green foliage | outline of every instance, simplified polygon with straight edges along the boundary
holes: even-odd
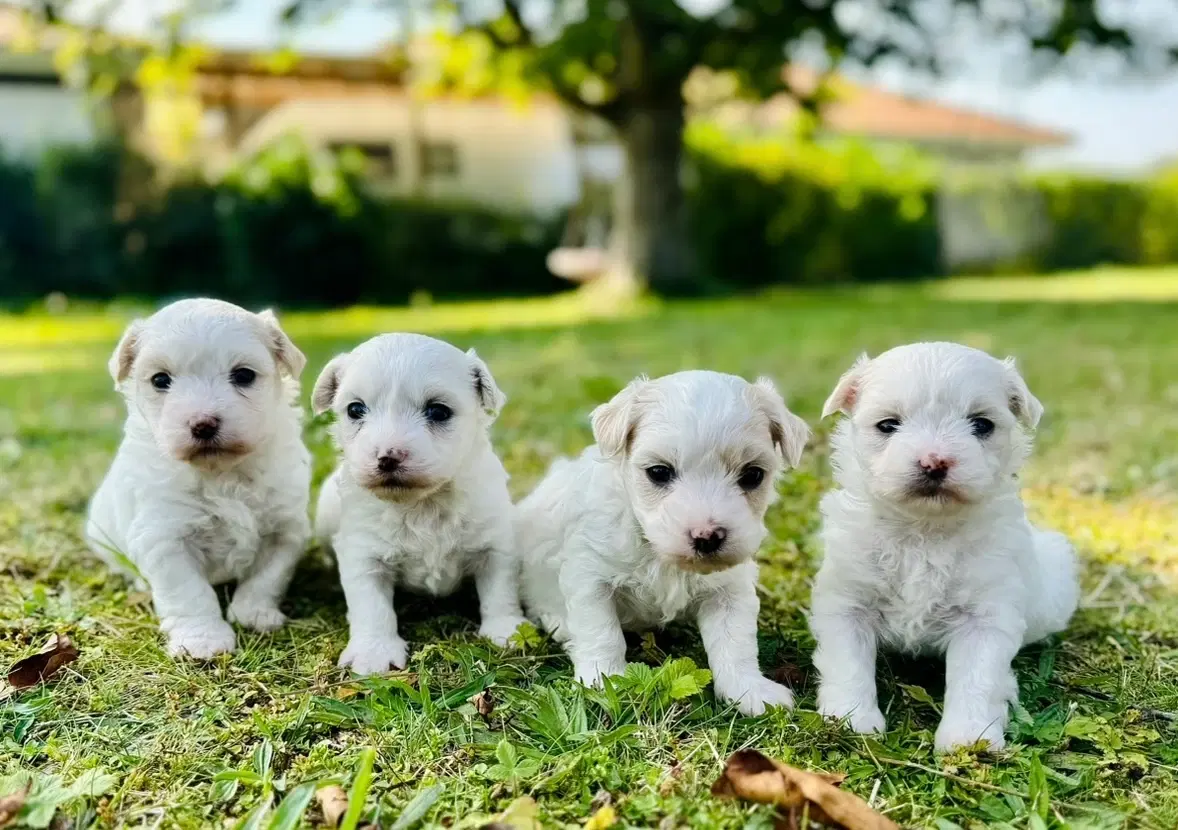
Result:
[[[784,282],[805,283],[886,280],[933,276],[940,272],[939,240],[930,168],[917,157],[903,156],[888,165],[863,145],[823,146],[773,137],[735,138],[716,127],[697,123],[688,129],[687,142],[696,182],[688,191],[691,231],[702,271],[735,286],[750,287]]]
[[[139,159],[116,149],[50,151],[34,170],[16,161],[0,165],[0,298],[35,298],[57,290],[74,297],[102,299],[124,296],[155,298],[186,294],[208,294],[243,303],[281,302],[287,305],[331,306],[365,302],[401,303],[422,292],[440,297],[550,293],[568,285],[547,272],[544,259],[558,241],[561,221],[506,215],[485,208],[375,198],[363,185],[356,160],[311,151],[293,139],[274,143],[215,182],[191,175],[151,193],[152,175]]]

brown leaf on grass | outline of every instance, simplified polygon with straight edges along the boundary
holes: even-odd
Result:
[[[495,707],[495,700],[489,689],[484,689],[467,700],[475,709],[478,714],[485,720],[488,720],[494,711]]]
[[[347,792],[337,785],[329,785],[318,789],[314,795],[323,817],[323,823],[327,826],[333,828],[338,826],[349,805]]]
[[[846,776],[804,771],[771,759],[756,750],[740,750],[730,757],[724,771],[712,788],[712,795],[736,798],[756,803],[777,805],[788,827],[800,826],[799,817],[807,813],[810,821],[846,830],[899,830],[899,825],[873,810],[857,796],[837,788]]]
[[[25,787],[18,791],[4,796],[0,796],[0,828],[6,827],[15,821],[24,805],[32,786],[31,780]]]
[[[503,813],[499,815],[491,822],[482,826],[479,830],[543,830],[538,818],[538,806],[534,799],[524,796],[513,801]]]
[[[60,670],[77,659],[80,654],[66,635],[55,635],[50,641],[46,649],[39,653],[19,661],[10,668],[7,677],[8,682],[15,690],[22,690],[34,687],[53,678]]]

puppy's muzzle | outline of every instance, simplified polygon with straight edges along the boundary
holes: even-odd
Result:
[[[190,432],[194,440],[203,443],[208,443],[214,441],[220,432],[221,428],[221,418],[214,416],[202,416],[191,421],[189,425]]]
[[[692,549],[698,554],[705,556],[711,556],[721,551],[728,534],[725,527],[707,527],[690,531],[689,535],[691,539]]]
[[[918,458],[915,465],[916,469],[913,482],[909,489],[915,495],[921,497],[946,497],[955,498],[956,495],[948,481],[950,472],[956,465],[956,459],[936,453],[927,453]]]

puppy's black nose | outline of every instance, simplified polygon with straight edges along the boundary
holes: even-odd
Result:
[[[377,465],[379,472],[384,473],[393,473],[401,466],[401,457],[391,455],[383,455],[378,458]]]
[[[221,422],[219,418],[215,417],[203,417],[191,423],[190,430],[193,437],[199,441],[210,441],[216,437],[219,431]]]
[[[693,549],[698,553],[708,555],[716,553],[723,546],[727,533],[725,528],[721,527],[691,532]]]
[[[926,480],[939,483],[945,480],[948,474],[948,467],[943,466],[929,467],[921,466],[921,473]]]

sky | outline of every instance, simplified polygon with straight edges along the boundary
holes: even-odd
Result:
[[[943,46],[958,56],[944,77],[932,78],[898,67],[884,67],[868,73],[849,70],[855,77],[901,92],[1065,132],[1074,138],[1070,146],[1037,152],[1030,161],[1038,166],[1076,168],[1109,173],[1139,172],[1178,156],[1178,69],[1146,78],[1083,67],[1051,73],[1041,78],[1028,78],[1010,68],[1015,62],[1010,51],[990,44],[975,34],[962,33],[960,42],[950,41]],[[359,54],[373,51],[398,34],[390,12],[359,3],[329,18],[309,24],[293,36],[277,23],[284,0],[237,0],[229,13],[196,25],[191,33],[218,46],[246,48],[274,47],[285,42],[311,52]],[[1126,14],[1147,31],[1160,31],[1178,43],[1178,2],[1171,0],[1105,0],[1116,14]],[[170,0],[129,0],[119,9],[119,28],[141,30]],[[686,5],[704,12],[721,0],[680,0]]]

